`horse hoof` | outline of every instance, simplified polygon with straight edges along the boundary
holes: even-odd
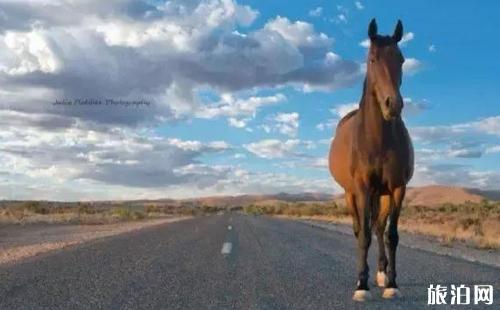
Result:
[[[382,288],[386,286],[387,278],[385,272],[378,271],[376,277],[376,284],[378,287],[382,287]]]
[[[386,299],[392,299],[401,298],[402,296],[402,295],[398,288],[385,288],[382,297]]]
[[[355,301],[362,302],[369,300],[371,300],[372,297],[370,291],[366,290],[356,290],[354,294],[352,299]]]

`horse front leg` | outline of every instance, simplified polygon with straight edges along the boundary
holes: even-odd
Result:
[[[379,207],[378,210],[378,214],[376,218],[375,225],[379,253],[378,260],[378,265],[376,277],[375,282],[377,286],[381,287],[385,287],[387,282],[387,277],[386,272],[388,261],[386,254],[385,245],[384,235],[386,227],[387,219],[391,210],[392,197],[388,195],[384,195],[380,197]]]
[[[396,252],[399,241],[398,228],[398,221],[405,193],[405,187],[404,186],[395,189],[392,194],[393,207],[390,213],[389,220],[389,226],[387,231],[386,244],[389,252],[387,274],[388,279],[386,287],[383,294],[383,297],[389,299],[400,297],[402,296],[396,283]]]
[[[359,233],[360,229],[359,218],[357,212],[355,198],[354,194],[346,191],[345,194],[345,200],[347,208],[352,218],[353,228],[353,232],[356,238],[358,238]]]
[[[367,259],[368,250],[371,242],[371,206],[372,198],[370,193],[366,190],[365,190],[355,194],[356,202],[356,209],[359,221],[359,232],[357,237],[358,245],[358,261],[357,265],[358,277],[357,287],[352,300],[359,301],[364,301],[372,298],[368,286],[369,269]]]

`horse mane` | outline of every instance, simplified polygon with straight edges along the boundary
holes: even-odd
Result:
[[[337,128],[338,128],[349,119],[355,115],[358,111],[360,109],[356,109],[351,111],[343,117],[339,122],[337,126]]]

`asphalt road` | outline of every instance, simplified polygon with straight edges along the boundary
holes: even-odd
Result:
[[[355,243],[353,237],[315,227],[299,222],[234,214],[227,214],[193,219],[160,226],[97,241],[32,258],[20,263],[0,268],[0,309],[357,309],[427,309],[427,287],[431,284],[491,284],[495,286],[495,304],[500,303],[500,269],[400,246],[398,265],[399,285],[404,297],[401,301],[383,300],[381,296],[382,290],[372,286],[373,301],[361,304],[351,301],[355,280]],[[375,246],[370,252],[371,282],[375,271]],[[466,309],[479,309],[479,306],[470,306]],[[445,305],[436,309],[446,309]]]

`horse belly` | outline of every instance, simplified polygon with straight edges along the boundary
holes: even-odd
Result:
[[[329,156],[329,169],[331,174],[337,183],[346,190],[349,190],[352,177],[350,172],[351,162],[351,156],[352,146],[350,136],[343,127],[342,129],[338,130],[336,135],[334,139],[331,144]]]

